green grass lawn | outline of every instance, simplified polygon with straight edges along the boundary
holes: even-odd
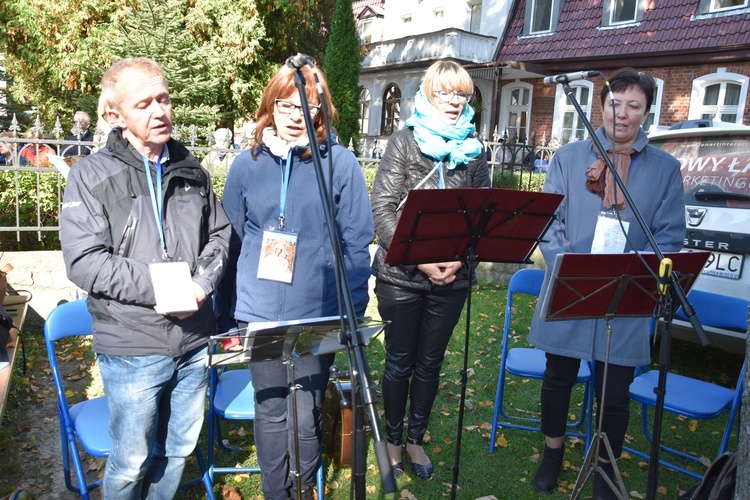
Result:
[[[472,297],[472,316],[469,328],[470,339],[467,391],[459,466],[458,498],[471,499],[492,495],[500,499],[545,497],[535,492],[531,484],[543,446],[543,436],[538,432],[500,428],[495,454],[489,454],[490,428],[493,416],[506,296],[506,290],[493,287],[475,288]],[[432,413],[426,450],[436,467],[434,480],[426,482],[412,475],[405,455],[407,473],[398,480],[396,494],[383,494],[375,457],[370,442],[366,480],[367,498],[406,498],[429,499],[450,496],[455,454],[466,322],[463,316],[457,327],[446,354],[440,390]],[[675,340],[672,355],[672,370],[722,384],[732,384],[738,373],[743,357]],[[715,457],[725,420],[695,423],[671,414],[664,414],[662,439],[686,450],[695,450],[698,456]],[[570,496],[584,459],[583,442],[570,437],[566,442],[566,457],[558,491],[552,496]],[[537,413],[540,385],[538,381],[517,379],[508,383],[506,401],[522,412]],[[648,476],[648,461],[626,455],[619,462],[626,486],[632,498],[645,498]],[[350,498],[351,470],[338,468],[326,457],[326,497],[333,499]],[[681,492],[697,484],[697,480],[660,467],[658,497],[677,498]],[[526,346],[526,339],[535,301],[521,296],[518,302],[511,341],[513,346]],[[250,474],[221,477],[217,482],[236,488],[243,498],[255,498],[260,495],[259,478]],[[379,388],[384,362],[384,349],[382,335],[367,348],[368,361],[375,387]],[[631,424],[627,438],[628,446],[647,452],[650,448],[640,429],[640,405],[632,405]],[[222,463],[241,463],[250,453],[219,453]],[[582,398],[582,387],[576,386],[571,411],[578,411]],[[340,354],[336,364],[345,368],[347,360]],[[372,302],[368,314],[377,318],[376,305]],[[700,465],[677,461],[684,466],[700,469]],[[590,498],[590,483],[584,491],[583,498]],[[327,414],[330,421],[336,408],[329,408]],[[252,434],[245,439],[251,447]]]
[[[487,286],[474,288],[469,333],[468,380],[459,469],[458,498],[471,499],[492,495],[500,499],[542,498],[531,484],[543,446],[543,436],[537,432],[500,428],[497,451],[491,455],[488,450],[496,389],[500,347],[505,310],[506,290]],[[408,459],[404,452],[407,473],[399,479],[396,494],[383,494],[370,439],[366,477],[367,498],[403,498],[432,499],[450,496],[460,397],[460,371],[463,367],[465,323],[463,316],[457,327],[446,354],[439,393],[431,417],[426,450],[436,467],[434,479],[428,483],[410,474]],[[672,369],[684,374],[732,386],[737,376],[743,357],[675,340],[672,353]],[[663,440],[710,458],[715,457],[725,420],[692,422],[671,414],[665,414],[662,435]],[[219,450],[216,463],[226,465],[254,463],[251,422],[233,422],[224,425],[227,438],[246,447],[244,451],[230,453]],[[216,477],[217,498],[229,497],[233,489],[244,499],[260,498],[260,479],[258,475],[235,474]],[[634,457],[625,456],[618,462],[631,498],[645,498],[648,475],[648,462]],[[551,497],[569,496],[583,462],[583,445],[579,440],[567,439],[565,460],[559,488]],[[538,411],[539,382],[518,379],[508,383],[506,400],[515,408],[530,413]],[[326,498],[343,499],[350,497],[351,469],[338,468],[325,456]],[[697,480],[661,467],[659,471],[659,498],[677,498],[680,492],[697,484]],[[524,346],[535,302],[521,297],[516,308],[511,346]],[[382,333],[366,350],[374,386],[379,390],[383,369],[384,351]],[[633,404],[627,441],[629,446],[648,452],[650,448],[640,430],[640,405]],[[178,499],[206,498],[200,486],[178,492]],[[27,342],[42,352],[31,355],[43,360],[43,344]],[[186,475],[194,476],[198,470],[192,460]],[[347,366],[342,352],[336,360],[340,368]],[[338,410],[334,405],[326,414],[329,422]],[[37,361],[33,368],[41,373],[47,366]],[[374,300],[368,312],[377,318]],[[584,492],[583,498],[591,497],[590,484]],[[0,449],[0,458],[13,451]],[[573,401],[581,401],[579,388]],[[735,446],[736,434],[729,446]],[[331,435],[327,428],[325,440]]]

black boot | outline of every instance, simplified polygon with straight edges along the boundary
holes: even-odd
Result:
[[[593,500],[614,500],[618,499],[618,494],[613,490],[602,476],[601,472],[597,472],[594,479],[593,492]],[[598,464],[599,469],[605,473],[613,483],[617,486],[614,475],[614,467],[612,463],[606,463],[599,461]]]
[[[542,462],[539,467],[535,475],[533,483],[536,490],[545,493],[550,493],[557,487],[557,481],[562,465],[564,450],[564,446],[557,449],[550,448],[545,445]]]
[[[312,485],[307,485],[303,487],[301,496],[303,500],[312,500],[313,496],[314,486]],[[291,487],[290,494],[290,500],[298,500],[296,485]]]

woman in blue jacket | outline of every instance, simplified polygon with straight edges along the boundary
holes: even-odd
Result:
[[[256,129],[251,148],[238,156],[229,171],[223,196],[223,205],[233,227],[228,268],[220,295],[220,323],[226,331],[234,319],[241,329],[254,322],[291,320],[339,315],[333,257],[310,149],[315,146],[320,151],[327,184],[332,184],[335,222],[356,314],[363,315],[368,301],[369,245],[375,235],[365,180],[357,159],[349,150],[332,141],[328,145],[321,104],[311,69],[304,66],[305,89],[315,130],[312,140],[307,136],[299,92],[294,84],[294,69],[284,66],[277,71],[266,87],[256,117]],[[289,474],[294,464],[294,434],[287,367],[280,360],[250,363],[251,378],[255,391],[256,414],[254,435],[264,494],[267,499],[296,498],[296,483]],[[294,362],[295,383],[301,387],[296,396],[303,498],[309,498],[321,451],[321,410],[333,354],[298,358]],[[336,113],[323,75],[319,74],[329,116],[333,119]],[[328,179],[328,159],[332,156],[333,163],[332,179]]]

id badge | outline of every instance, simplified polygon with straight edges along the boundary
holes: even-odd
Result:
[[[626,236],[623,230],[627,233],[630,223],[627,221],[620,221],[614,213],[610,211],[601,211],[598,218],[591,249],[591,253],[595,254],[614,253],[623,253],[626,246]]]
[[[277,231],[265,230],[263,234],[257,278],[281,282],[290,284],[292,282],[294,266],[296,256],[297,234]]]

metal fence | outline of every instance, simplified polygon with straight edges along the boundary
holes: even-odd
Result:
[[[5,162],[5,156],[0,156],[0,250],[36,249],[57,248],[59,228],[58,224],[64,186],[64,168],[80,158],[77,152],[90,148],[94,152],[103,146],[103,138],[96,134],[94,142],[12,137],[0,137],[0,153],[4,153],[2,143],[10,150],[10,160]],[[530,142],[515,142],[496,135],[492,140],[485,140],[485,149],[493,181],[493,186],[525,190],[537,190],[541,188],[541,180],[555,149],[547,144],[536,145],[534,139]],[[239,149],[222,149],[194,145],[198,142],[194,129],[184,128],[181,139],[201,163],[212,175],[217,192],[222,192],[226,174],[235,157],[243,151]],[[370,158],[358,158],[369,188],[373,181],[380,159]],[[64,159],[65,164],[60,164],[60,159]]]

